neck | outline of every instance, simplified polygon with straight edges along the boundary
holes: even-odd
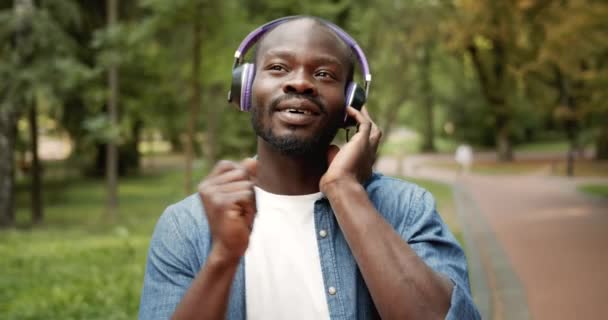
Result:
[[[296,156],[285,155],[271,146],[265,141],[258,137],[258,163],[256,171],[256,182],[257,186],[271,193],[287,195],[297,195],[308,194],[319,192],[319,181],[327,169],[327,157],[324,151],[316,155]]]

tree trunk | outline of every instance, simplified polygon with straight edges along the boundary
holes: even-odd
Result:
[[[169,141],[171,148],[171,152],[176,153],[180,153],[184,151],[184,144],[180,139],[180,133],[178,129],[169,129],[167,133],[168,137],[167,138]]]
[[[117,184],[118,168],[118,152],[116,142],[112,140],[107,143],[106,164],[106,214],[111,220],[116,217],[118,209],[118,188]],[[108,74],[109,97],[108,95],[108,115],[111,129],[117,128],[117,106],[118,84],[118,73],[116,65],[111,65]],[[107,0],[107,21],[108,27],[112,27],[116,23],[117,17],[117,0]]]
[[[510,130],[507,125],[503,124],[497,127],[496,141],[497,151],[497,157],[499,161],[513,161],[513,155],[512,146],[510,142]]]
[[[497,157],[499,161],[513,161],[513,155],[510,137],[511,116],[508,103],[507,94],[505,87],[506,77],[505,69],[506,65],[506,54],[501,39],[494,39],[493,44],[493,60],[489,68],[484,65],[480,56],[478,48],[473,44],[469,45],[467,49],[471,56],[475,70],[479,78],[482,93],[487,102],[493,110],[495,122],[495,140],[497,151]]]
[[[571,93],[570,85],[568,80],[562,73],[558,66],[554,64],[554,68],[556,77],[556,84],[558,87],[558,108],[565,107],[568,112],[564,115],[562,120],[564,124],[566,136],[569,143],[569,147],[566,156],[566,170],[567,176],[571,177],[574,176],[574,165],[575,157],[578,147],[578,120],[576,116],[576,102],[575,98]]]
[[[201,49],[202,43],[201,34],[202,28],[200,16],[200,7],[197,6],[194,20],[193,21],[192,48],[192,63],[191,86],[192,94],[190,104],[190,116],[188,120],[188,125],[185,148],[185,182],[184,189],[187,194],[192,193],[192,182],[194,150],[194,138],[196,131],[196,127],[201,99],[201,86],[199,78],[200,74],[201,56]]]
[[[15,217],[14,201],[15,193],[15,166],[14,159],[15,143],[17,132],[17,122],[19,117],[19,113],[15,101],[11,101],[9,84],[4,83],[0,85],[0,178],[0,227],[8,227],[14,225]],[[31,27],[30,14],[34,7],[32,0],[15,0],[13,3],[13,9],[16,20],[16,25],[17,29],[15,36],[14,48],[18,58],[18,65],[24,65],[28,63],[32,54],[31,49],[21,44],[27,36]],[[24,99],[19,99],[21,105]]]
[[[596,160],[608,160],[608,121],[604,120],[601,125],[598,136],[596,140],[596,152],[595,156]]]
[[[421,92],[423,99],[423,106],[425,113],[423,136],[423,142],[421,148],[423,152],[435,152],[436,148],[434,142],[434,116],[433,103],[434,105],[431,78],[431,67],[432,59],[431,55],[432,45],[428,44],[423,49],[423,55],[420,67],[421,73]]]
[[[28,118],[31,141],[31,145],[32,163],[30,172],[31,176],[31,210],[33,224],[40,224],[43,220],[42,190],[41,177],[42,168],[39,160],[38,151],[38,133],[37,110],[35,102],[31,107],[28,113]]]
[[[128,165],[129,169],[137,171],[141,168],[141,155],[139,152],[139,147],[142,137],[142,133],[144,124],[143,120],[138,118],[134,121],[131,133],[132,139],[130,146],[130,158],[131,160]]]
[[[16,134],[17,113],[14,110],[14,106],[6,102],[0,102],[0,227],[10,227],[14,225],[15,218],[14,205],[15,180],[14,171],[15,173],[14,153]]]

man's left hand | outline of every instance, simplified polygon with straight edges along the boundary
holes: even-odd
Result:
[[[372,167],[376,159],[377,150],[382,133],[378,127],[372,120],[365,106],[360,111],[350,106],[347,109],[348,116],[352,117],[358,122],[358,129],[351,139],[341,149],[334,145],[331,145],[327,152],[328,160],[328,169],[321,179],[319,185],[321,191],[324,192],[329,187],[339,182],[343,182],[354,181],[362,184],[372,175]]]

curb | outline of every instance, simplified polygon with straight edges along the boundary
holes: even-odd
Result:
[[[456,182],[452,185],[456,206],[456,213],[461,221],[467,256],[473,298],[483,319],[516,320],[529,320],[530,318],[525,292],[519,278],[514,271],[507,256],[491,228],[481,213],[468,190],[460,183]]]

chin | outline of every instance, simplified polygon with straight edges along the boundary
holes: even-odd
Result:
[[[333,136],[329,137],[327,135],[319,134],[310,136],[308,135],[302,135],[293,133],[281,134],[277,134],[271,130],[257,134],[264,140],[274,149],[287,156],[300,157],[309,157],[313,156],[324,155],[329,145],[333,139]]]
[[[258,113],[254,111],[251,120],[255,133],[274,149],[285,155],[297,157],[308,156],[318,156],[320,153],[324,155],[329,145],[333,140],[339,128],[338,124],[334,125],[322,124],[306,126],[290,126],[279,122],[275,122],[268,118],[264,119]]]

